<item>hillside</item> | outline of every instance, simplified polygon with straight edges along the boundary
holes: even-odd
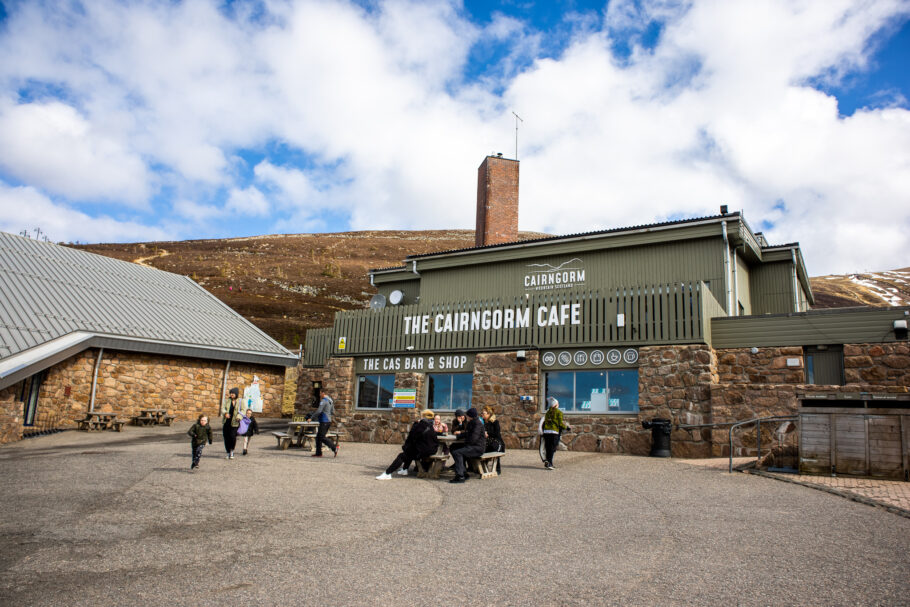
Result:
[[[407,255],[471,247],[474,242],[474,230],[450,230],[446,231],[373,231],[324,234],[279,235],[213,240],[119,244],[78,245],[80,249],[189,276],[285,346],[295,351],[303,342],[308,328],[331,326],[336,311],[363,308],[376,291],[369,285],[368,269],[399,266]],[[876,273],[826,276],[811,279],[817,308],[857,306],[910,305],[910,268]],[[525,240],[546,236],[539,233],[523,232],[519,236]]]

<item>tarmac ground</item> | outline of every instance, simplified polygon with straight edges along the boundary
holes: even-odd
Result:
[[[578,605],[910,605],[910,518],[808,486],[673,460],[559,451],[553,471],[544,470],[535,451],[513,450],[505,454],[502,477],[459,484],[394,475],[391,481],[374,480],[399,452],[399,446],[343,443],[338,457],[313,458],[301,450],[278,451],[267,432],[252,439],[250,454],[226,461],[218,427],[214,444],[205,448],[200,469],[190,473],[189,423],[169,427],[127,428],[121,433],[62,432],[1,447],[0,605]]]

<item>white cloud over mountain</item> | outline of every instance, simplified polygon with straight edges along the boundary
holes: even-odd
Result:
[[[519,134],[522,229],[569,233],[715,213],[721,203],[744,214],[775,243],[799,240],[812,274],[907,266],[910,247],[910,111],[904,106],[870,108],[840,116],[836,99],[812,85],[867,69],[876,36],[908,17],[910,2],[894,0],[799,2],[776,0],[670,2],[614,0],[598,20],[567,16],[568,37],[554,54],[553,32],[540,32],[513,17],[498,15],[487,25],[470,22],[458,2],[390,0],[362,5],[317,0],[236,2],[222,11],[214,0],[173,3],[96,1],[80,6],[47,2],[15,4],[0,33],[0,229],[16,232],[26,226],[16,212],[16,195],[35,200],[48,214],[68,218],[52,236],[57,240],[112,240],[233,236],[239,223],[274,230],[473,227],[476,168],[486,153],[514,154],[514,109],[525,119]],[[662,29],[655,45],[648,43],[646,33],[658,21]],[[491,62],[479,70],[475,53],[490,49]],[[618,42],[631,46],[631,54],[617,54]]]

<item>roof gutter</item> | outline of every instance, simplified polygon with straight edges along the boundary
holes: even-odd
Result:
[[[0,389],[5,388],[87,349],[97,347],[124,351],[177,356],[210,360],[229,361],[288,367],[297,365],[299,361],[298,357],[290,352],[286,355],[258,352],[204,347],[196,345],[108,335],[85,332],[74,332],[6,358],[0,361]]]

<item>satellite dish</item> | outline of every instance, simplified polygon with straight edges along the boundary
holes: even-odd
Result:
[[[386,298],[381,294],[375,294],[371,299],[369,303],[370,309],[375,310],[380,310],[384,308],[386,304]]]
[[[388,299],[390,304],[395,305],[400,304],[403,298],[403,293],[399,290],[393,290],[390,294]]]

